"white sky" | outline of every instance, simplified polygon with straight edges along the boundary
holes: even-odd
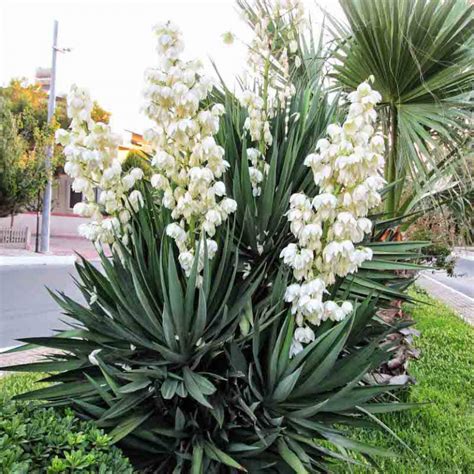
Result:
[[[20,77],[34,78],[36,67],[50,67],[53,20],[59,20],[58,46],[74,48],[72,52],[58,55],[57,72],[57,93],[67,92],[72,83],[88,88],[93,96],[101,105],[112,113],[112,124],[117,133],[127,128],[141,133],[146,125],[146,119],[139,112],[144,69],[156,65],[156,57],[151,29],[154,24],[168,19],[178,24],[183,32],[186,47],[185,52],[187,57],[198,57],[204,61],[209,72],[213,72],[208,58],[213,58],[229,86],[234,84],[234,75],[241,74],[245,64],[245,48],[239,43],[229,46],[223,45],[221,37],[222,33],[229,30],[246,41],[251,33],[238,15],[234,0],[124,0],[120,1],[106,0],[0,0],[0,85],[6,85],[11,78]],[[335,14],[340,14],[336,0],[318,0],[318,4]],[[323,16],[318,10],[313,16],[316,22]],[[313,0],[305,0],[307,4],[313,7]]]

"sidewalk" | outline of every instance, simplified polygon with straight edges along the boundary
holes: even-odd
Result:
[[[5,354],[0,352],[0,373],[0,377],[8,375],[15,372],[6,371],[2,371],[1,367],[6,367],[12,365],[18,365],[31,363],[36,362],[41,362],[45,356],[52,353],[57,351],[51,349],[39,348],[24,351]]]
[[[456,311],[462,319],[471,325],[474,325],[474,299],[455,289],[448,286],[443,283],[438,281],[426,273],[421,273],[419,277],[416,281],[417,285],[425,290],[433,297],[441,301]]]
[[[470,260],[474,260],[474,247],[455,247],[454,249],[454,253],[457,257],[461,257]]]
[[[50,237],[50,254],[43,254],[34,252],[35,240],[33,235],[31,242],[33,250],[19,249],[0,247],[0,266],[21,265],[47,264],[58,265],[72,264],[76,259],[78,254],[89,260],[97,260],[99,257],[94,245],[89,241],[80,237]]]

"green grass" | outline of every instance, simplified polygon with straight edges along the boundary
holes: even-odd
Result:
[[[472,405],[474,398],[473,378],[474,370],[473,344],[474,340],[474,329],[464,322],[443,304],[429,297],[421,291],[416,291],[416,298],[429,304],[406,305],[406,309],[416,322],[416,328],[421,331],[421,336],[415,339],[415,345],[422,350],[420,360],[410,362],[409,370],[418,382],[409,392],[406,397],[408,402],[421,403],[430,402],[417,409],[378,417],[387,425],[412,449],[413,453],[403,448],[395,438],[384,432],[359,431],[356,438],[369,443],[389,448],[398,453],[400,457],[393,459],[377,459],[381,473],[407,474],[430,473],[436,474],[467,473],[474,473],[474,414]],[[356,468],[352,471],[358,473],[369,472],[368,468]]]
[[[474,451],[472,441],[474,437],[474,417],[472,407],[474,396],[473,380],[474,368],[473,344],[474,340],[474,329],[465,323],[444,305],[430,298],[421,292],[417,292],[416,297],[428,304],[410,305],[406,307],[417,323],[415,327],[421,331],[421,335],[414,343],[422,351],[420,360],[410,362],[410,372],[418,382],[409,392],[406,397],[407,401],[418,403],[427,403],[417,409],[379,417],[413,450],[413,453],[403,448],[397,440],[385,432],[377,431],[358,431],[356,438],[374,445],[390,448],[401,456],[394,459],[377,459],[382,473],[407,474],[431,473],[436,474],[466,473],[474,472]],[[36,388],[40,388],[36,381],[39,375],[25,375],[21,374],[0,378],[0,392],[12,395]],[[369,468],[355,467],[352,472],[359,473],[369,472]],[[343,467],[340,472],[350,472],[349,467]]]

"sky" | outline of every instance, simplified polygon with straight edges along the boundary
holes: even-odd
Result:
[[[235,86],[235,77],[244,70],[246,55],[244,43],[251,37],[251,32],[239,17],[234,0],[124,0],[120,1],[106,0],[0,0],[0,85],[6,85],[11,78],[24,77],[34,79],[36,67],[49,67],[51,63],[51,49],[54,19],[59,20],[58,47],[72,48],[71,52],[57,55],[57,94],[66,93],[73,83],[88,88],[93,98],[112,114],[111,124],[115,131],[132,130],[140,133],[147,127],[147,120],[140,111],[143,74],[146,68],[157,65],[152,25],[169,19],[178,24],[184,34],[186,59],[201,58],[209,74],[214,74],[210,59],[214,61],[228,85]],[[334,14],[340,15],[336,0],[318,0],[319,4]],[[231,31],[241,39],[230,46],[223,44],[221,36],[225,31]],[[317,9],[312,15],[317,24],[323,16]],[[305,0],[309,9],[314,10],[313,0]]]

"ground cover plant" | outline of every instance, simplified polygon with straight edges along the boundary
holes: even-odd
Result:
[[[118,448],[112,446],[109,437],[92,423],[78,420],[70,409],[61,412],[41,407],[39,403],[16,402],[11,400],[12,396],[37,388],[39,376],[22,375],[6,377],[0,380],[0,471],[6,473],[80,473],[106,473],[111,472],[132,473],[133,469],[128,460],[123,456]]]

